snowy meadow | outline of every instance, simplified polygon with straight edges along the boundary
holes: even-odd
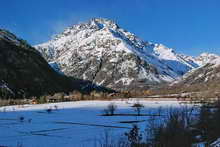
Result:
[[[0,146],[6,146],[15,147],[19,146],[26,147],[61,147],[59,146],[68,147],[87,147],[89,146],[94,147],[101,145],[107,134],[113,140],[119,139],[124,137],[125,132],[127,132],[132,129],[133,124],[137,124],[141,131],[145,131],[147,128],[149,120],[153,118],[160,120],[160,119],[166,111],[164,111],[171,108],[178,109],[186,106],[176,101],[148,101],[132,99],[121,101],[122,100],[108,101],[89,101],[69,102],[45,104],[33,105],[12,106],[0,107]],[[114,104],[117,108],[115,111],[115,115],[111,116],[106,116],[104,111],[110,104]],[[144,106],[141,110],[141,116],[137,116],[137,112],[133,105],[138,102]]]

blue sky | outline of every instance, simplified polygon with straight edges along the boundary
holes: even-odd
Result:
[[[102,17],[114,20],[122,27],[147,41],[151,41],[157,43],[161,43],[169,47],[174,48],[177,52],[195,56],[203,52],[210,52],[220,54],[220,0],[1,0],[0,11],[0,28],[4,28],[7,29],[26,40],[33,45],[47,41],[54,35],[62,31],[65,27],[97,17]]]

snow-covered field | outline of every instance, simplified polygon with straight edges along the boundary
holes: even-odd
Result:
[[[142,120],[138,124],[142,129],[146,128],[146,121],[151,117],[147,116],[101,116],[103,113],[103,109],[107,107],[111,103],[117,104],[117,109],[116,113],[131,114],[136,113],[131,106],[136,102],[136,100],[122,101],[91,101],[69,102],[35,105],[14,106],[0,107],[0,146],[7,146],[14,147],[21,143],[23,147],[79,147],[83,146],[88,147],[98,146],[96,143],[102,140],[105,133],[106,132],[117,138],[121,136],[132,127],[132,123],[119,123],[122,121],[133,121]],[[158,108],[165,109],[171,107],[180,107],[180,104],[176,101],[146,101],[138,100],[145,106],[142,112],[144,114],[155,114]],[[55,109],[50,114],[46,110],[49,108]]]

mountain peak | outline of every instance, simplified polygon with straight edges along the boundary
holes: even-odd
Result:
[[[107,19],[103,18],[93,18],[88,21],[81,23],[76,24],[66,28],[63,32],[63,33],[57,35],[52,39],[57,40],[60,38],[68,36],[73,36],[77,34],[77,33],[81,35],[86,35],[87,37],[91,35],[92,33],[97,31],[104,30],[111,32],[111,31],[114,32],[121,28],[112,20]]]
[[[215,62],[213,61],[219,58],[220,58],[220,56],[216,54],[210,53],[205,53],[207,52],[200,54],[199,56],[195,58],[195,59],[197,63],[197,64],[202,65],[206,65],[204,64]]]
[[[143,87],[149,85],[153,85],[159,83],[168,82],[178,78],[195,66],[190,62],[186,61],[183,59],[170,48],[168,48],[161,44],[155,44],[144,41],[132,33],[126,31],[111,20],[100,18],[93,18],[87,22],[78,24],[66,29],[66,30],[55,39],[43,44],[36,46],[36,47],[48,61],[56,62],[59,66],[61,70],[65,75],[72,76],[91,81],[103,86],[110,88],[118,88],[116,87],[126,88],[130,86],[134,86],[137,84]]]
[[[198,57],[218,57],[218,55],[213,53],[203,52],[205,53],[201,53]]]
[[[118,26],[113,20],[102,18],[94,18],[89,21],[90,24],[99,26],[100,28],[101,29],[107,27],[105,28],[116,29],[118,28]]]

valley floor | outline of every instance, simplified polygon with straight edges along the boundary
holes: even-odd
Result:
[[[182,106],[178,101],[149,101],[133,99],[123,101],[119,100],[109,101],[89,101],[69,102],[45,104],[34,105],[12,106],[0,107],[0,146],[6,146],[15,147],[19,145],[23,147],[73,147],[92,147],[99,146],[100,142],[102,142],[106,133],[113,137],[112,139],[122,137],[124,133],[129,131],[132,127],[132,122],[138,122],[138,126],[143,130],[146,128],[147,122],[151,117],[153,115],[157,115],[158,108],[167,109],[171,107],[178,108]],[[102,116],[104,110],[111,102],[118,106],[115,113],[120,114],[127,114],[122,116]],[[137,101],[145,106],[141,113],[145,116],[135,116],[136,113],[132,107]]]

